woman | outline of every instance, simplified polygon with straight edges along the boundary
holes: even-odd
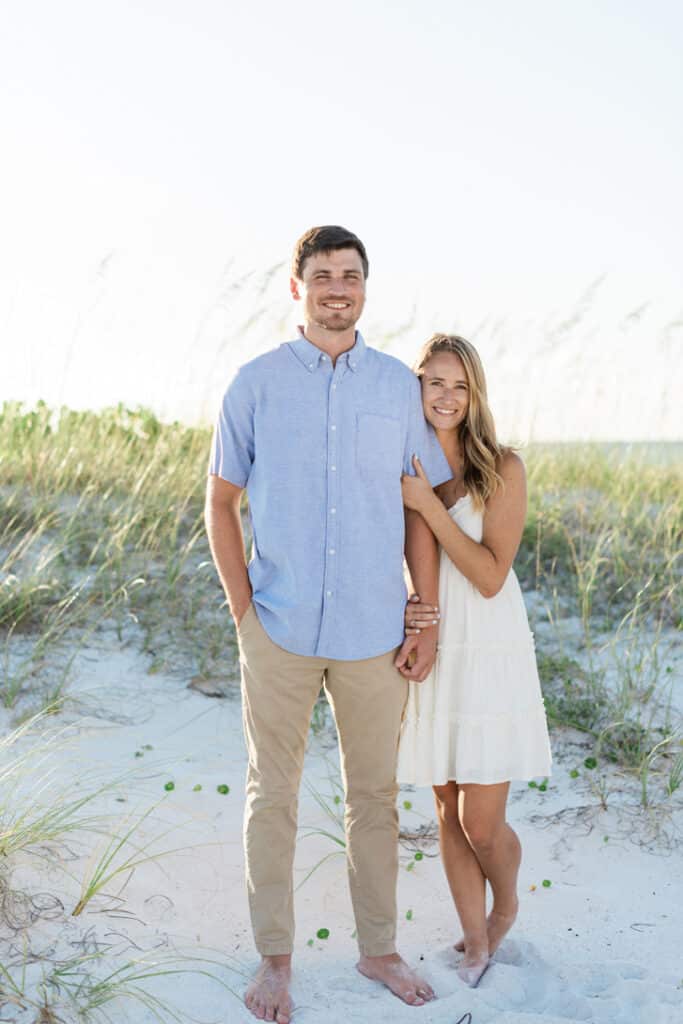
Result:
[[[468,985],[476,986],[518,911],[516,884],[521,855],[519,839],[504,817],[510,781],[548,775],[552,761],[533,644],[520,587],[511,566],[521,539],[526,513],[525,471],[520,457],[497,442],[481,363],[475,348],[462,337],[436,334],[424,345],[414,370],[421,379],[424,414],[434,428],[454,474],[453,478],[433,491],[416,458],[416,476],[402,478],[404,505],[421,514],[439,541],[441,552],[439,600],[441,620],[438,657],[431,675],[421,684],[411,683],[399,753],[398,777],[400,782],[434,786],[443,863],[464,935],[455,948],[465,952],[457,972]],[[414,633],[434,622],[436,610],[420,603],[415,595],[406,607],[406,626]],[[486,917],[486,881],[494,896],[491,912]]]

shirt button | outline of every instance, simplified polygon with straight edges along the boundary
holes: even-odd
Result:
[[[326,354],[325,356],[324,354],[320,357],[322,361],[326,361],[327,359]]]
[[[331,429],[332,431],[336,431],[336,425],[331,425]]]
[[[330,510],[330,514],[336,514],[336,508],[334,507],[333,506]]]
[[[335,390],[336,390],[337,385],[336,384],[332,384],[332,389]]]
[[[331,471],[336,471],[336,465],[332,465],[331,467]]]
[[[329,554],[333,555],[335,554],[335,550],[334,548],[330,548],[329,550]]]
[[[326,596],[331,597],[332,595],[332,591],[328,591],[330,590],[326,591]]]

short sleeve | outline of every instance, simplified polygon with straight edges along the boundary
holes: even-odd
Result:
[[[425,419],[423,410],[420,383],[418,378],[414,377],[409,396],[410,407],[408,433],[404,455],[403,473],[410,475],[416,475],[412,460],[413,455],[417,455],[433,488],[450,479],[453,474],[434,431]]]
[[[224,395],[214,431],[208,471],[239,487],[244,487],[248,481],[254,457],[254,400],[252,391],[241,370],[236,375]]]

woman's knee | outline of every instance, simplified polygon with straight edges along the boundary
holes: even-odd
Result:
[[[466,836],[472,848],[477,852],[483,855],[490,853],[493,849],[500,831],[500,822],[475,813],[465,811],[460,820],[462,829]]]
[[[443,786],[433,786],[437,815],[440,821],[447,825],[459,825],[458,796],[457,786],[453,784],[447,784]]]

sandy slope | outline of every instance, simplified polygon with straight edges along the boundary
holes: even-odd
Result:
[[[509,815],[524,845],[520,921],[476,991],[466,990],[453,971],[458,930],[434,843],[423,843],[424,859],[414,861],[415,842],[403,841],[398,897],[401,951],[421,966],[438,993],[439,1000],[421,1009],[408,1008],[354,970],[353,924],[342,856],[329,859],[297,892],[296,1023],[357,1024],[385,1020],[455,1024],[469,1010],[474,1024],[510,1024],[585,1021],[669,1024],[683,1020],[683,964],[680,959],[683,856],[676,842],[680,805],[635,813],[630,783],[612,775],[608,810],[600,810],[593,775],[582,767],[586,752],[579,735],[555,735],[556,771],[545,794],[521,784],[514,789]],[[144,658],[112,641],[80,654],[71,691],[76,702],[61,718],[76,723],[70,751],[59,755],[56,778],[78,778],[84,788],[95,771],[108,777],[134,768],[136,774],[100,805],[121,817],[163,800],[136,839],[164,832],[154,849],[184,848],[160,863],[141,866],[115,898],[126,875],[108,887],[109,897],[95,897],[80,918],[70,917],[87,859],[82,837],[59,848],[59,864],[23,855],[12,872],[11,887],[58,897],[62,904],[30,913],[16,904],[12,928],[2,924],[2,961],[33,960],[27,979],[37,981],[46,965],[80,950],[106,950],[104,962],[114,964],[147,951],[235,957],[233,972],[213,968],[239,994],[255,964],[242,877],[241,820],[245,759],[237,694],[220,701],[187,690],[185,679],[148,675]],[[253,1020],[237,999],[203,976],[192,974],[155,983],[154,990],[177,1002],[183,1018],[239,1024]],[[304,780],[331,802],[334,794],[335,749],[328,729],[311,740]],[[421,790],[400,794],[413,808],[401,811],[402,828],[411,832],[432,820],[431,793]],[[336,846],[328,839],[315,835],[301,840],[297,851],[297,880]],[[335,830],[304,786],[300,823]],[[112,1017],[141,1024],[154,1018],[143,1007],[123,1002]],[[3,1006],[1,1019],[31,1023],[35,1014]],[[231,786],[227,796],[215,791],[221,782]],[[315,937],[321,927],[330,930],[327,941]],[[579,779],[569,778],[572,767],[581,769]],[[168,779],[176,783],[173,792],[163,790]]]

